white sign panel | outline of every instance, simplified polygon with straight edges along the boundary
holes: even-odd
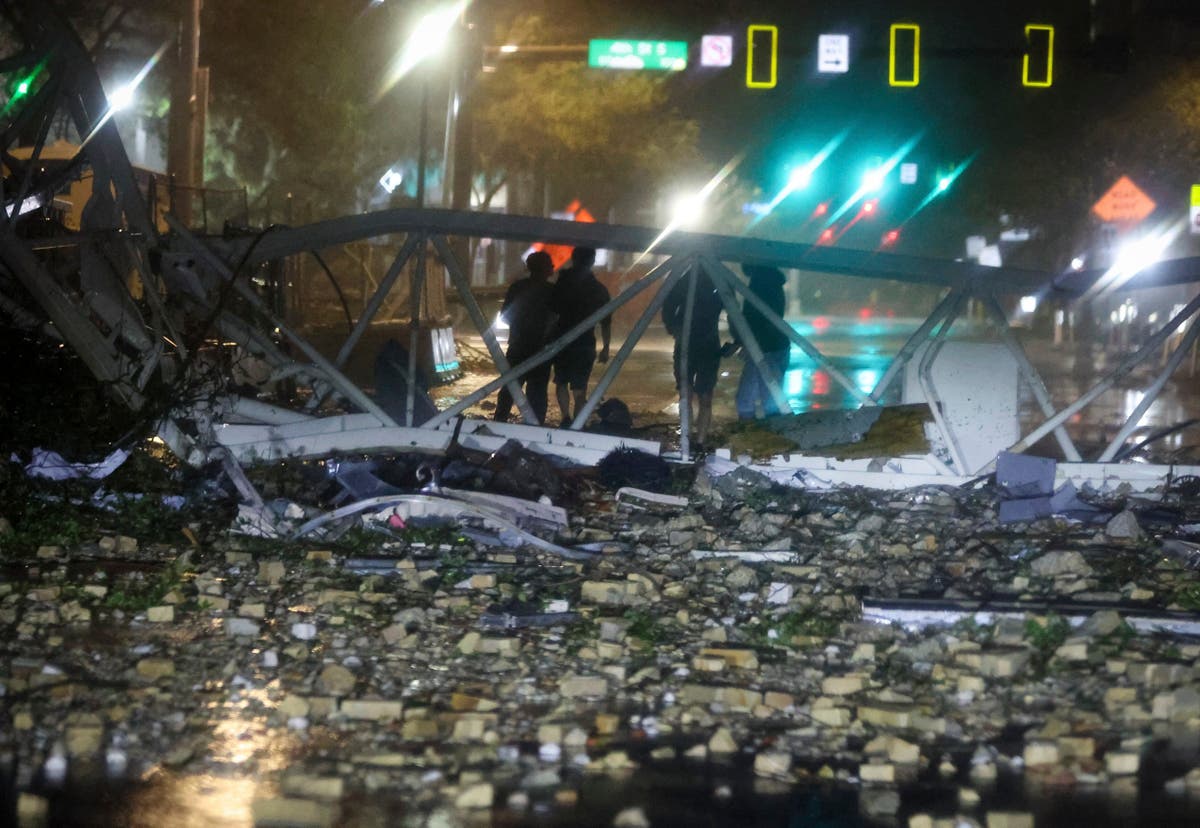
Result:
[[[701,43],[701,65],[708,67],[728,67],[732,65],[733,55],[733,37],[728,35],[703,35]]]
[[[818,41],[818,73],[848,73],[850,60],[849,45],[849,36],[840,34],[820,34]]]
[[[911,185],[916,183],[918,174],[918,165],[915,163],[907,162],[900,165],[899,179],[901,184]]]

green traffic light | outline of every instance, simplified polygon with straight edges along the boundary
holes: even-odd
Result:
[[[44,66],[40,64],[31,72],[10,85],[10,81],[6,76],[3,81],[5,89],[11,90],[8,99],[0,110],[0,115],[7,114],[11,107],[21,101],[29,95],[38,76]]]

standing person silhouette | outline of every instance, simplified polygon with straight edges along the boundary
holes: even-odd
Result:
[[[553,261],[548,253],[536,251],[528,255],[525,262],[529,275],[514,282],[506,293],[500,314],[510,328],[506,356],[511,366],[515,366],[539,352],[545,346],[549,319],[549,304],[553,286],[550,280],[553,270]],[[544,423],[548,407],[549,362],[520,375],[519,381],[540,425]],[[507,422],[513,406],[512,395],[506,386],[500,389],[494,419],[498,422]]]
[[[557,339],[608,303],[611,297],[608,290],[595,276],[592,270],[596,254],[595,249],[583,246],[574,248],[569,265],[560,270],[550,298],[550,311],[557,316],[550,341]],[[588,381],[595,362],[606,363],[609,357],[611,333],[611,315],[599,321],[602,340],[602,349],[597,357],[594,326],[569,343],[553,360],[557,402],[562,416],[562,425],[567,426],[572,422],[571,397],[574,396],[574,413],[576,417],[585,405]]]
[[[776,327],[752,303],[744,302],[743,310],[746,323],[763,353],[764,366],[771,376],[763,376],[745,353],[745,363],[736,393],[735,403],[739,419],[754,419],[760,402],[764,416],[773,416],[781,414],[769,389],[768,383],[780,381],[786,370],[791,344],[787,336]],[[773,267],[746,265],[742,269],[749,279],[749,290],[757,296],[776,314],[782,317],[785,309],[784,274],[778,269]],[[735,345],[744,346],[739,335],[735,335]]]
[[[686,277],[676,283],[664,302],[662,316],[666,330],[676,339],[673,351],[674,374],[677,388],[682,391],[681,358],[689,279],[696,278],[696,285],[687,352],[688,383],[692,394],[696,395],[698,412],[695,421],[697,447],[703,447],[711,424],[713,399],[721,357],[721,348],[718,324],[724,306],[719,294],[709,277],[702,272]],[[691,406],[690,397],[686,404]]]

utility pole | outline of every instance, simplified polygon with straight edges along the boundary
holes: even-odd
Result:
[[[457,24],[449,61],[449,91],[443,152],[443,206],[456,210],[471,210],[472,171],[473,115],[472,89],[481,64],[481,54],[478,29],[466,10]],[[473,280],[473,264],[471,240],[465,237],[453,237],[451,241],[451,250],[469,280]]]
[[[202,174],[203,143],[204,129],[199,75],[200,19],[202,0],[190,0],[185,15],[181,21],[169,121],[167,172],[172,185],[173,197],[172,209],[185,225],[190,226],[192,222],[192,191]],[[204,85],[207,94],[207,74]]]

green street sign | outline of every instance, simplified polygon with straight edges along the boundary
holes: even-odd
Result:
[[[638,69],[676,71],[684,70],[687,66],[688,44],[684,41],[655,41],[594,39],[589,41],[589,54],[588,63],[589,67],[616,69]]]

